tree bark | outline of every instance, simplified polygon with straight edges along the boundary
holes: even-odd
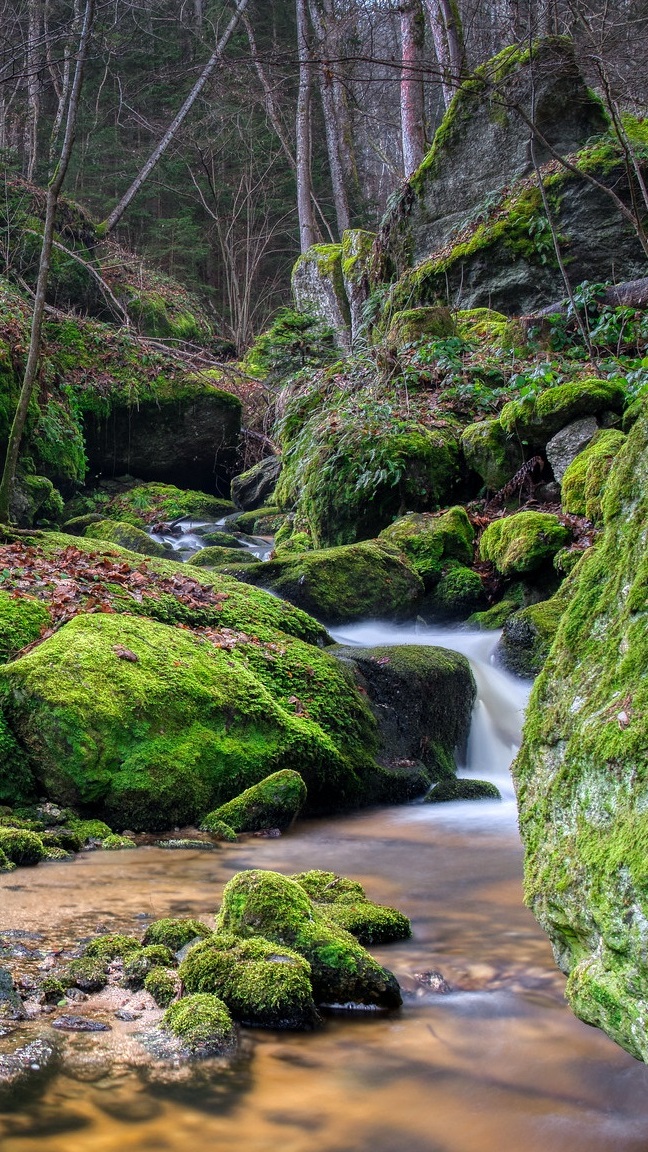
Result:
[[[41,0],[29,0],[26,60],[27,110],[24,138],[24,161],[23,170],[28,181],[33,179],[37,162],[38,144],[38,130],[40,111],[39,46],[41,41],[42,21],[42,13]]]
[[[308,0],[312,24],[319,42],[319,63],[318,68],[320,91],[324,118],[329,165],[339,238],[350,226],[350,212],[342,156],[339,125],[334,91],[334,72],[327,58],[327,31],[316,0]]]
[[[419,166],[425,153],[424,105],[423,74],[424,18],[420,0],[404,0],[400,8],[401,40],[401,80],[400,87],[402,144],[404,175],[407,180]]]
[[[313,192],[311,158],[312,148],[311,127],[311,114],[313,67],[308,37],[308,13],[307,0],[296,0],[297,36],[299,67],[299,82],[296,119],[296,158],[297,202],[301,252],[303,253],[315,243],[317,237],[313,209]]]
[[[41,349],[41,334],[54,237],[55,219],[59,196],[68,167],[74,142],[84,69],[95,15],[95,0],[86,0],[84,15],[67,113],[64,137],[58,162],[48,186],[45,219],[39,269],[33,309],[28,357],[17,408],[11,427],[3,473],[0,482],[0,522],[7,523],[9,518],[9,507],[20,449],[30,402],[36,379]]]
[[[463,38],[460,18],[457,6],[454,0],[425,0],[434,42],[437,59],[439,65],[444,103],[447,109],[461,81],[463,54]]]
[[[179,129],[222,58],[222,54],[235,30],[241,16],[248,4],[248,0],[238,0],[236,10],[196,83],[189,94],[167,130],[125,194],[107,218],[98,228],[100,235],[106,235],[114,229],[137,194],[175,137]]]

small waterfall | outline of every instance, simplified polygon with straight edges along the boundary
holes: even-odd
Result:
[[[500,632],[474,632],[451,629],[432,628],[423,624],[403,626],[375,621],[361,624],[344,626],[331,632],[336,641],[344,645],[366,647],[402,645],[438,646],[462,653],[470,662],[477,687],[477,693],[465,763],[459,766],[459,775],[489,780],[497,785],[505,801],[514,801],[514,794],[510,773],[510,766],[520,745],[522,725],[530,688],[529,683],[512,676],[494,666],[492,657]],[[464,810],[475,807],[464,802],[460,806]],[[459,807],[454,805],[443,805],[443,809]]]

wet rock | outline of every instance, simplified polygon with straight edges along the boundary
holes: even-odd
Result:
[[[414,974],[414,978],[421,987],[433,992],[441,994],[448,994],[453,990],[441,973],[435,970],[428,970],[423,972]]]
[[[104,1022],[88,1017],[73,1015],[64,1015],[59,1017],[54,1021],[52,1026],[57,1029],[63,1031],[80,1032],[89,1033],[111,1031],[110,1025]]]
[[[425,798],[426,803],[439,803],[464,800],[501,800],[501,795],[497,787],[492,782],[475,779],[455,778],[440,781]]]
[[[305,804],[307,793],[303,779],[296,771],[283,770],[273,774],[245,791],[204,818],[203,825],[208,831],[212,823],[224,823],[237,833],[247,832],[260,833],[280,832],[290,827]]]
[[[269,499],[274,491],[281,469],[281,459],[275,455],[264,459],[233,479],[231,485],[231,493],[234,504],[243,511],[250,511],[255,510],[270,502]]]
[[[42,1036],[27,1043],[20,1043],[11,1050],[0,1052],[0,1090],[6,1090],[18,1086],[21,1082],[26,1081],[51,1068],[57,1056],[57,1049],[55,1043]]]
[[[159,848],[171,850],[180,849],[186,849],[205,851],[215,851],[218,846],[210,841],[187,839],[167,839],[155,841],[155,846]]]
[[[6,968],[0,968],[0,1020],[7,1021],[25,1019],[26,1014],[20,997],[15,989],[12,975]]]
[[[556,481],[561,482],[568,467],[582,450],[589,444],[599,427],[598,422],[594,416],[587,416],[573,421],[554,435],[546,445],[546,453]]]

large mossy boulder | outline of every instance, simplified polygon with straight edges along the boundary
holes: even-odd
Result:
[[[272,773],[277,767],[298,769],[307,783],[313,807],[341,807],[360,802],[365,787],[370,796],[381,775],[372,763],[373,724],[369,712],[333,657],[276,632],[266,647],[242,634],[240,651],[227,634],[223,644],[141,618],[115,615],[91,615],[76,617],[36,649],[3,669],[0,690],[11,733],[30,763],[36,789],[58,802],[86,805],[105,812],[113,824],[139,829],[156,829],[190,822]],[[284,679],[291,665],[294,670],[290,685]]]
[[[423,582],[396,550],[377,541],[366,541],[356,544],[312,551],[271,561],[243,571],[242,577],[281,596],[310,614],[331,624],[375,617],[398,619],[412,617],[423,594]]]
[[[266,778],[205,817],[203,823],[208,827],[219,821],[225,824],[235,832],[254,832],[272,829],[285,830],[293,823],[306,802],[307,792],[304,782],[299,773],[285,769]]]
[[[0,662],[5,662],[14,658],[21,649],[36,641],[51,624],[50,612],[42,602],[33,597],[20,598],[0,589]]]
[[[398,519],[380,533],[379,539],[405,553],[410,565],[423,581],[427,593],[440,581],[449,560],[468,566],[473,559],[475,533],[464,508],[457,506],[440,515],[428,513],[411,513]]]
[[[513,767],[525,854],[526,899],[549,936],[559,965],[568,976],[567,999],[578,1016],[601,1029],[638,1058],[648,1062],[648,895],[648,820],[646,813],[648,766],[648,616],[646,612],[648,532],[648,416],[641,416],[613,464],[603,501],[604,533],[570,576],[571,596],[548,659],[532,693],[521,751]]]
[[[313,997],[310,965],[298,952],[279,941],[271,942],[258,936],[245,938],[220,930],[192,949],[182,963],[179,972],[185,990],[191,994],[205,993],[216,995],[224,1001],[235,1019],[248,1026],[288,1029],[312,1028],[319,1020]]]
[[[602,501],[606,483],[614,461],[626,441],[626,437],[621,431],[610,429],[596,432],[589,444],[573,461],[566,470],[562,478],[561,491],[562,508],[566,513],[582,516],[596,522],[600,521],[602,514]]]
[[[281,459],[275,455],[265,458],[242,473],[234,477],[231,483],[231,495],[236,508],[245,511],[254,511],[269,503],[274,491],[281,469]]]
[[[292,293],[297,307],[300,311],[314,316],[334,332],[340,349],[346,352],[351,348],[351,314],[345,286],[342,264],[343,252],[341,244],[315,244],[300,256],[292,270]]]
[[[400,988],[393,974],[379,965],[351,934],[334,924],[319,912],[299,883],[275,872],[252,870],[237,874],[224,888],[222,905],[217,920],[217,932],[230,932],[239,937],[261,937],[278,945],[288,946],[310,963],[313,994],[316,1003],[346,1005],[355,1003],[393,1009],[401,1004]]]
[[[372,260],[374,243],[376,238],[374,233],[361,229],[347,229],[342,235],[342,256],[341,265],[343,282],[350,315],[352,341],[361,333],[365,322],[364,309],[370,290],[370,269]]]
[[[104,540],[139,554],[163,557],[166,550],[162,544],[154,540],[143,530],[127,523],[113,520],[102,520],[89,525],[84,532],[86,538]]]
[[[503,576],[524,575],[535,572],[552,559],[570,538],[570,531],[554,514],[529,511],[523,511],[494,521],[485,529],[480,542],[480,553],[483,560],[491,561]]]
[[[626,401],[626,395],[623,387],[618,381],[589,378],[560,385],[545,390],[534,397],[511,401],[504,406],[500,415],[500,422],[503,429],[509,436],[516,436],[532,448],[543,448],[557,432],[579,418],[606,413],[621,413]]]
[[[425,784],[456,773],[455,752],[464,748],[468,736],[476,689],[469,663],[463,655],[446,649],[430,646],[404,645],[399,646],[367,648],[339,647],[335,649],[336,656],[352,667],[358,682],[368,699],[377,722],[380,736],[380,760],[396,779],[410,778],[413,797],[425,790]]]
[[[198,379],[162,385],[148,397],[141,395],[135,404],[127,394],[113,396],[108,412],[87,409],[82,416],[89,468],[105,477],[131,474],[146,480],[163,482],[183,488],[198,488],[214,492],[219,485],[228,484],[233,473],[240,432],[241,401],[235,396]]]
[[[365,946],[392,942],[409,938],[412,932],[410,920],[397,909],[376,904],[368,899],[362,884],[331,872],[319,870],[312,870],[304,873],[295,874],[291,878],[301,886],[313,902],[321,914],[350,933]]]
[[[86,521],[86,526],[99,520],[110,519],[145,528],[148,524],[186,519],[216,521],[236,511],[233,503],[227,499],[192,489],[181,489],[169,484],[152,482],[142,483],[125,479],[105,482],[96,489],[79,494],[71,499],[66,506],[66,515],[75,519],[73,535],[78,533],[76,521],[84,517],[94,517]]]

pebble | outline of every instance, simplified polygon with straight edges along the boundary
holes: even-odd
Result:
[[[110,1031],[111,1027],[106,1023],[91,1019],[87,1017],[70,1015],[63,1015],[53,1022],[53,1027],[59,1030],[81,1032],[91,1032]]]

